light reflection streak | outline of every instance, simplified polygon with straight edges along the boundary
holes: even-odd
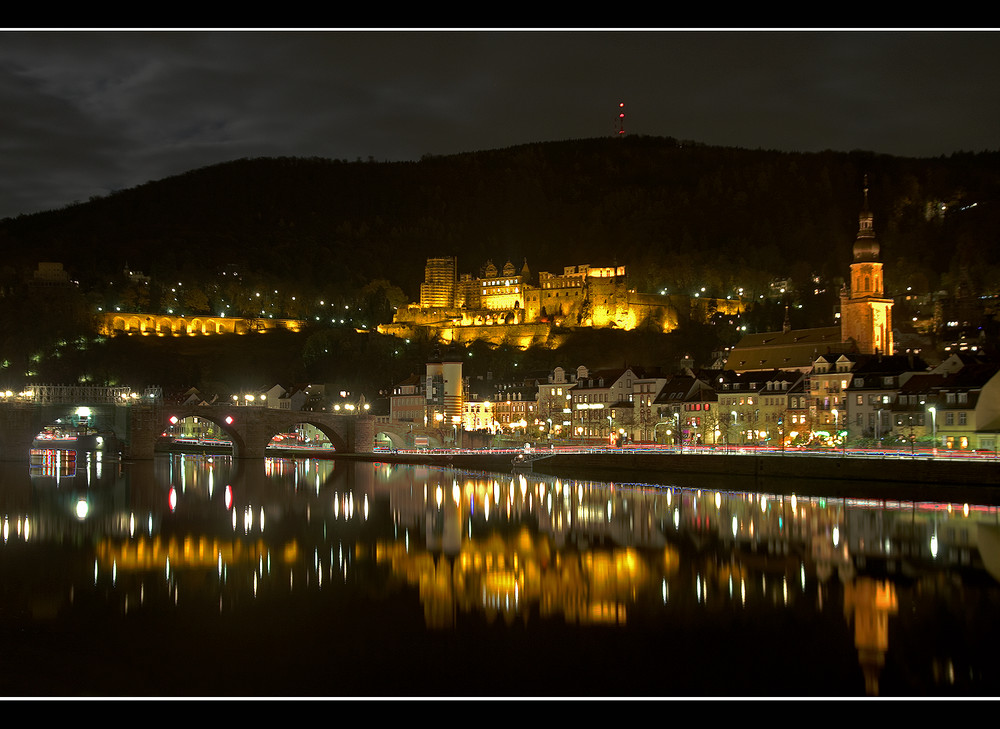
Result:
[[[385,499],[393,524],[389,538],[371,546],[394,569],[427,577],[421,561],[432,555],[445,585],[426,600],[448,600],[451,610],[472,609],[464,600],[467,593],[478,596],[472,603],[527,620],[530,609],[562,612],[567,619],[623,622],[646,590],[661,596],[657,603],[678,605],[694,597],[700,603],[753,603],[774,586],[767,599],[790,607],[789,583],[798,571],[801,592],[827,578],[815,574],[827,562],[836,570],[860,556],[889,557],[899,549],[889,534],[863,533],[868,524],[850,521],[855,510],[870,508],[868,504],[724,492],[717,489],[646,488],[568,480],[547,481],[534,477],[441,473],[428,469],[427,480],[394,490],[372,491],[363,483],[336,494],[319,494],[303,511],[317,514],[317,532],[322,522],[322,544],[330,544],[326,563],[318,556],[327,550],[308,544],[315,557],[298,566],[266,548],[251,562],[209,543],[206,566],[222,579],[254,571],[253,593],[282,584],[285,573],[292,587],[294,566],[306,590],[324,587],[338,569],[347,581],[352,543],[338,540],[343,523],[354,518],[354,498],[362,499],[364,522]],[[953,508],[898,504],[891,508],[921,517],[931,512],[951,524],[986,512],[995,522],[996,513],[965,504]],[[258,507],[244,506],[245,533],[251,533],[256,510],[261,534],[276,532],[288,515],[253,496]],[[138,556],[123,561],[117,558],[108,563],[104,552],[94,564],[94,578],[109,573],[114,587],[125,583],[126,570],[140,569]],[[918,528],[921,555],[944,559],[952,543],[941,529],[930,534]],[[733,555],[733,563],[678,554],[676,547],[694,536],[709,554]],[[182,559],[177,555],[161,562],[168,582],[201,564],[195,556]],[[450,556],[441,540],[442,518],[456,518],[458,555]],[[764,545],[771,564],[764,575],[738,561]],[[227,504],[236,532],[237,514],[227,485]],[[133,538],[137,515],[127,513],[127,532]],[[18,532],[28,533],[28,517],[16,522]],[[9,539],[12,524],[4,517],[4,543]],[[444,488],[451,486],[452,498],[444,511]],[[196,491],[197,478],[188,478],[189,493]],[[151,535],[155,527],[151,513],[146,521]],[[163,512],[162,492],[157,493],[157,507]],[[532,524],[528,533],[515,527],[523,523]],[[184,512],[193,493],[184,495]],[[248,582],[233,579],[242,591]],[[613,545],[636,545],[627,550]]]

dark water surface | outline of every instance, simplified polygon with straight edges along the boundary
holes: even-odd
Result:
[[[770,495],[741,491],[739,484],[658,487],[336,460],[233,461],[230,457],[160,456],[149,462],[129,464],[51,454],[0,467],[0,696],[13,697],[936,697],[1000,695],[1000,517],[996,506]]]

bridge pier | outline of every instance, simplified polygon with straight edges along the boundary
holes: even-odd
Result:
[[[155,446],[157,439],[164,429],[165,425],[165,414],[160,406],[131,406],[128,411],[125,420],[124,432],[120,434],[120,441],[122,457],[131,460],[143,460],[152,459],[155,454]]]

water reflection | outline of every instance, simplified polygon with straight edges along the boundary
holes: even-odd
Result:
[[[233,461],[229,456],[172,456],[144,463],[103,462],[98,452],[70,462],[62,456],[33,457],[30,469],[9,464],[0,471],[3,541],[0,547],[0,615],[11,634],[21,631],[1,675],[6,695],[387,695],[608,694],[607,684],[589,673],[566,684],[541,683],[543,672],[578,671],[582,660],[636,668],[627,685],[609,693],[632,695],[994,695],[998,690],[996,610],[1000,601],[1000,517],[996,506],[787,496],[705,488],[661,487],[334,460]],[[41,633],[58,644],[47,649],[73,677],[53,685],[15,659],[37,654]],[[189,674],[193,664],[224,660],[231,683],[201,683]],[[496,676],[486,689],[475,677],[505,665],[520,678],[514,690]],[[144,673],[115,658],[142,640]],[[288,661],[298,670],[262,671],[260,665]],[[427,670],[399,672],[399,661],[418,661]],[[170,639],[150,646],[151,635]]]

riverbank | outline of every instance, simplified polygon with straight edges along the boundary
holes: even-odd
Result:
[[[535,473],[557,477],[623,483],[696,486],[721,490],[753,490],[770,493],[928,501],[965,502],[1000,506],[1000,461],[940,459],[891,455],[880,458],[847,457],[830,454],[819,455],[793,454],[717,454],[593,452],[589,453],[559,453],[539,456],[532,461],[531,468]],[[512,473],[512,453],[382,453],[337,455],[343,458]]]

